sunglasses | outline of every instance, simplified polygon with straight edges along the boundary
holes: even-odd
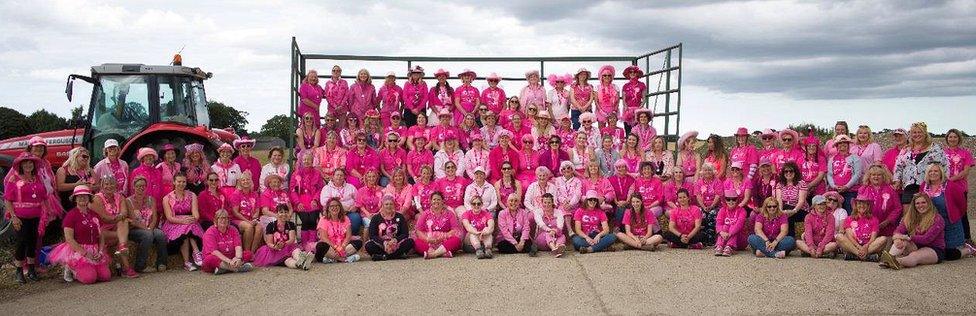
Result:
[[[389,139],[388,142],[391,143],[395,143],[399,141],[398,139]]]
[[[787,142],[791,142],[794,140],[791,138],[783,138],[782,141]]]
[[[512,170],[512,168],[510,167],[503,167],[502,170],[505,171]]]
[[[560,142],[556,141],[550,141],[549,144],[560,144]]]
[[[391,120],[398,120],[401,118],[397,116],[393,116],[392,115]]]
[[[472,205],[477,206],[481,206],[482,204],[481,202],[477,202],[475,203],[471,203]]]
[[[88,155],[81,155],[80,158],[85,159],[87,159],[91,157]]]
[[[784,170],[783,172],[787,174],[792,174],[796,172],[793,170]]]
[[[593,122],[590,120],[583,120],[582,123],[587,124],[589,124]]]
[[[216,182],[219,180],[217,179],[209,179],[206,181],[211,182]]]
[[[725,201],[729,202],[733,202],[738,200],[738,198],[725,198]]]
[[[766,208],[769,209],[774,209],[778,207],[777,205],[767,205]]]
[[[355,142],[365,142],[366,140],[367,139],[360,138],[355,140],[357,141]]]
[[[762,136],[764,137],[760,137],[764,140],[771,140],[774,138],[771,136]]]
[[[240,145],[240,148],[250,148],[253,146],[245,144],[244,145]]]

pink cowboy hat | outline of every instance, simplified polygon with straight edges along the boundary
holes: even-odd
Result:
[[[243,145],[249,145],[253,146],[255,144],[255,140],[245,136],[240,138],[233,141],[233,146],[234,148],[238,148]]]
[[[464,69],[461,73],[458,74],[458,78],[460,78],[466,75],[470,75],[473,77],[477,77],[476,73],[472,70],[468,69]]]
[[[218,149],[218,153],[224,151],[230,151],[232,154],[234,151],[234,147],[227,143],[223,143]]]
[[[758,166],[771,165],[772,163],[769,158],[770,157],[763,156],[759,161]]]
[[[599,196],[598,196],[596,191],[594,190],[587,190],[584,196],[584,200],[596,199],[597,201],[599,198]]]
[[[586,73],[589,78],[591,76],[591,72],[588,69],[584,68],[580,68],[574,75],[574,77],[577,76],[582,73]]]
[[[737,133],[736,131],[735,136],[749,136],[749,132],[747,128],[743,127],[739,127],[737,130]]]
[[[499,75],[497,73],[493,72],[489,74],[486,79],[488,81],[500,81],[501,79]]]
[[[795,131],[791,129],[787,128],[779,132],[779,138],[782,139],[786,134],[791,135],[793,140],[798,140],[799,136],[799,134]]]
[[[537,70],[529,70],[524,73],[525,78],[527,78],[531,76],[532,75],[540,76],[540,72]]]
[[[202,144],[197,143],[193,143],[185,146],[185,150],[188,155],[191,152],[197,151],[202,152],[204,148]],[[164,151],[166,151],[166,149],[164,146]]]
[[[726,198],[738,198],[738,194],[733,190],[725,190],[723,196]]]
[[[447,71],[443,69],[438,69],[435,73],[435,77],[441,76],[448,77],[450,76],[450,73]]]
[[[35,165],[35,169],[36,171],[37,165],[40,163],[41,159],[31,154],[24,152],[15,158],[11,165],[19,172],[19,164],[23,162],[24,161],[30,161],[34,163]]]
[[[774,138],[778,136],[778,134],[774,131],[771,129],[764,129],[761,134],[761,136],[773,136]]]
[[[421,66],[417,65],[414,66],[408,70],[408,74],[419,73],[423,75],[424,74],[424,70]]]
[[[639,117],[640,115],[644,114],[648,115],[648,119],[653,118],[653,114],[651,109],[645,108],[638,108],[635,112],[634,111],[635,115]]]
[[[175,151],[177,150],[175,146],[171,144],[166,144],[161,148],[161,152],[166,153],[164,152],[171,151]]]
[[[633,72],[637,72],[637,77],[642,77],[644,74],[643,70],[638,66],[636,65],[631,65],[624,69],[623,74],[624,77],[628,77],[629,79],[629,74]]]
[[[497,137],[500,138],[505,137],[512,138],[513,136],[513,134],[509,131],[504,129],[498,133]]]
[[[828,191],[823,194],[824,197],[833,199],[837,201],[838,201],[838,203],[842,202],[844,199],[842,195],[835,191]]]
[[[840,144],[843,143],[852,143],[852,139],[849,136],[845,135],[837,135],[833,140],[833,147],[835,147]]]
[[[679,140],[678,144],[679,150],[682,150],[687,140],[691,138],[697,138],[700,132],[692,130],[694,131],[691,131],[687,132],[680,137]]]
[[[605,65],[600,68],[600,69],[598,73],[601,77],[608,74],[612,77],[616,76],[615,75],[615,69],[613,66],[609,65]]]
[[[90,188],[86,185],[79,185],[74,188],[72,193],[69,198],[73,200],[75,196],[81,195],[85,195],[92,196],[93,194]]]
[[[158,158],[158,154],[157,153],[154,149],[147,147],[143,147],[138,150],[137,155],[137,160],[141,161],[144,157],[150,155],[154,157],[154,158]]]
[[[729,167],[732,168],[741,169],[739,170],[743,169],[743,163],[740,161],[734,161],[736,162],[732,162]]]

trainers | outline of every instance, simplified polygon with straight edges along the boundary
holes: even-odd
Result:
[[[453,258],[453,254],[452,251],[446,251],[444,255],[441,257],[448,258]]]
[[[302,269],[307,271],[310,267],[311,265],[314,261],[314,254],[310,252],[302,252],[302,256],[303,260],[301,266]]]
[[[190,262],[185,262],[184,265],[184,269],[187,271],[191,271],[189,272],[195,271],[198,269],[197,266]]]
[[[20,284],[25,284],[27,283],[27,279],[26,279],[22,268],[18,267],[16,267],[14,272],[15,280]]]
[[[735,252],[731,247],[727,246],[723,249],[722,254],[722,256],[727,257],[728,257],[732,256]]]
[[[720,245],[716,245],[714,249],[714,255],[717,256],[721,256],[723,252],[723,250],[721,246]]]
[[[202,253],[198,251],[199,252],[194,252],[192,256],[193,258],[193,262],[198,266],[202,266],[203,262],[203,258]]]
[[[244,263],[240,269],[239,268],[238,272],[242,273],[251,271],[253,269],[253,265],[250,263]]]
[[[581,248],[577,251],[581,254],[586,254],[592,252],[592,249],[588,247],[583,247],[585,248]]]
[[[483,248],[480,248],[476,250],[476,255],[477,259],[484,259],[486,258],[485,251]]]
[[[130,267],[131,268],[128,268],[124,269],[123,275],[128,278],[135,278],[139,277],[139,275],[135,270]]]
[[[774,256],[779,259],[784,259],[786,256],[786,252],[784,251],[777,251]]]
[[[699,250],[704,248],[704,245],[700,242],[698,243],[693,244],[688,248],[692,249]]]
[[[871,254],[866,257],[866,261],[873,262],[877,262],[879,261],[879,257],[878,254]]]
[[[371,256],[371,260],[374,261],[383,261],[387,260],[386,255],[382,254],[378,254],[378,255]]]
[[[538,253],[538,247],[533,243],[529,245],[529,256],[532,257],[536,257]]]
[[[214,270],[214,275],[220,275],[225,274],[231,272],[231,270],[225,269],[219,267]]]
[[[322,263],[327,264],[335,263],[336,261],[333,259],[327,257],[323,257],[321,261]]]
[[[360,260],[360,256],[358,254],[354,254],[352,255],[347,257],[345,261],[347,263],[351,263],[356,262]]]
[[[163,272],[167,270],[167,265],[163,264],[159,264],[158,266],[157,264],[156,271],[159,272]]]
[[[492,259],[493,257],[493,253],[491,248],[487,248],[484,250],[485,258],[488,259]]]
[[[74,275],[73,271],[66,267],[63,270],[63,277],[64,281],[70,283],[74,281]]]
[[[672,248],[679,248],[679,247],[676,243],[672,242],[668,242],[669,247]]]
[[[126,246],[127,245],[122,244],[117,247],[115,253],[114,251],[114,255],[119,256],[124,256],[128,254],[128,250]]]
[[[555,258],[559,258],[563,256],[565,252],[565,246],[561,245],[552,251]]]

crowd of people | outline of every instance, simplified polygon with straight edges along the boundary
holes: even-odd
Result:
[[[547,77],[550,89],[544,87],[538,71],[525,72],[527,85],[512,97],[499,87],[499,75],[489,74],[483,92],[471,84],[478,75],[467,69],[458,74],[462,84],[451,88],[448,71],[438,70],[429,89],[421,66],[412,67],[401,87],[392,72],[378,88],[367,70],[360,70],[351,85],[344,80],[337,65],[323,86],[312,70],[300,86],[295,150],[272,148],[264,165],[253,155],[254,140],[244,138],[218,146],[212,164],[203,144],[138,149],[135,169],[120,158],[120,144],[113,139],[104,143],[105,159],[92,165],[86,148],[72,148],[65,164],[55,169],[46,162],[47,143],[33,138],[4,180],[4,199],[16,232],[15,277],[21,283],[37,279],[39,240],[50,223],[60,218],[65,240],[46,253],[48,262],[65,266],[64,279],[87,284],[111,279],[113,266],[125,277],[165,270],[169,251],[179,252],[186,270],[220,274],[276,265],[305,271],[314,263],[355,263],[363,252],[375,261],[421,257],[448,258],[467,252],[486,260],[500,254],[547,252],[559,258],[571,247],[581,254],[624,248],[654,251],[663,247],[701,249],[709,246],[716,256],[731,256],[743,249],[758,257],[781,258],[798,256],[880,262],[881,267],[899,269],[973,256],[966,205],[968,172],[973,165],[972,153],[961,146],[965,135],[954,129],[947,132],[944,145],[934,142],[924,122],[891,132],[894,147],[882,149],[868,126],[859,126],[852,135],[847,123],[838,121],[828,141],[788,129],[755,132],[739,127],[729,148],[717,134],[700,143],[696,130],[682,134],[673,153],[653,127],[642,70],[634,65],[623,70],[627,82],[618,89],[613,66],[600,67],[593,85],[588,70]],[[151,249],[156,251],[154,264],[147,263]],[[287,162],[291,151],[295,154],[294,168]]]

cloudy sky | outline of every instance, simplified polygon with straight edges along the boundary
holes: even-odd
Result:
[[[66,116],[73,105],[88,103],[87,89],[76,89],[75,103],[69,105],[63,94],[65,78],[70,73],[87,74],[91,65],[112,62],[164,64],[184,45],[184,63],[215,73],[207,83],[208,96],[249,112],[250,130],[257,130],[269,116],[287,112],[291,37],[296,36],[302,51],[332,54],[439,56],[631,56],[683,42],[684,60],[682,132],[691,129],[728,135],[739,125],[761,128],[780,128],[789,123],[808,122],[828,126],[839,119],[880,128],[900,127],[924,119],[935,132],[957,127],[972,133],[976,105],[976,1],[721,1],[481,1],[475,4],[434,1],[151,1],[1,1],[0,13],[0,105],[30,113],[42,107]],[[469,67],[484,75],[491,70],[513,78],[535,65],[429,64],[427,70],[443,67],[454,73]],[[378,74],[393,70],[402,74],[406,65],[394,63],[339,63],[349,72],[365,67]],[[548,71],[572,72],[581,65],[546,65]],[[333,62],[309,63],[309,67],[327,70]],[[502,83],[511,93],[522,86],[521,82]]]

